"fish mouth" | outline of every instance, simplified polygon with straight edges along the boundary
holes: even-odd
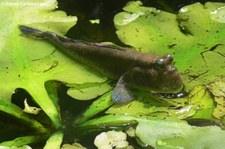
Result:
[[[185,87],[186,86],[182,85],[181,90],[179,92],[173,93],[169,92],[171,93],[167,92],[168,93],[162,92],[149,92],[152,94],[159,97],[164,98],[170,99],[173,98],[182,98],[188,96],[188,92],[186,92]]]

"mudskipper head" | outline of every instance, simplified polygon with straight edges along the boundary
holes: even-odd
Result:
[[[146,66],[147,62],[145,62],[145,65],[140,65],[133,68],[130,72],[127,78],[128,78],[131,83],[132,86],[149,91],[151,91],[157,93],[177,93],[181,91],[183,87],[183,83],[180,75],[176,68],[175,68],[172,63],[173,61],[173,57],[168,54],[160,58],[159,57],[155,58],[155,60],[147,65]],[[153,57],[148,57],[144,60],[147,61]]]

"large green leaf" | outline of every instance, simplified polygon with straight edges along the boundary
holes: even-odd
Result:
[[[85,112],[84,112],[75,119],[74,125],[84,122],[89,119],[93,117],[104,110],[106,114],[126,115],[139,117],[149,119],[164,119],[173,120],[190,118],[202,118],[214,120],[213,113],[215,106],[214,102],[211,98],[211,93],[203,86],[197,86],[187,97],[180,99],[160,99],[151,95],[142,92],[138,92],[139,97],[133,101],[124,105],[112,105],[112,102],[110,102],[110,92],[99,98],[88,107]]]
[[[184,119],[194,115],[199,107],[203,105],[203,102],[199,100],[200,99],[195,97],[199,97],[199,94],[194,94],[191,98],[193,99],[189,101],[189,97],[184,98],[180,99],[165,99],[167,100],[160,99],[151,95],[146,94],[142,92],[139,92],[139,95],[137,99],[125,105],[121,106],[115,105],[110,108],[105,112],[108,114],[112,114],[129,115],[141,117],[151,119]],[[211,101],[210,104],[211,106]]]
[[[189,96],[180,100],[172,100],[168,99],[168,103],[174,102],[173,106],[180,107],[183,107],[174,111],[168,106],[163,109],[161,108],[162,104],[154,104],[154,98],[148,97],[149,102],[153,102],[153,104],[149,104],[146,99],[144,103],[136,102],[130,103],[128,106],[120,108],[114,107],[107,112],[113,114],[113,113],[139,115],[146,115],[156,113],[159,119],[160,114],[160,108],[163,112],[167,112],[162,116],[168,118],[167,114],[171,116],[170,113],[177,114],[178,118],[186,118],[192,116],[192,118],[202,118],[213,119],[217,118],[224,123],[223,114],[224,116],[224,95],[220,93],[218,96],[218,90],[223,90],[223,86],[225,81],[225,39],[224,35],[225,31],[225,21],[224,17],[225,7],[225,3],[213,3],[209,2],[202,5],[201,3],[197,3],[181,8],[178,14],[174,14],[148,7],[143,6],[140,1],[130,2],[124,7],[124,11],[115,15],[114,22],[117,29],[117,34],[121,41],[143,52],[151,52],[159,55],[163,55],[170,52],[174,57],[176,66],[180,72],[182,76],[186,90],[189,92]],[[215,102],[218,104],[215,106]]]
[[[154,148],[163,149],[185,148],[199,149],[202,148],[215,149],[220,149],[224,148],[225,144],[224,140],[225,138],[225,132],[218,127],[214,126],[198,127],[187,125],[186,123],[170,121],[159,120],[153,121],[149,121],[141,120],[137,126],[136,131],[136,135],[143,143],[148,144],[154,147]]]
[[[117,28],[117,32],[118,36],[124,43],[132,46],[143,52],[151,52],[160,55],[170,53],[174,54],[175,64],[181,73],[187,90],[189,94],[187,97],[179,99],[160,99],[142,92],[138,91],[136,100],[131,102],[126,105],[115,105],[111,107],[98,99],[99,104],[106,105],[106,107],[110,107],[105,113],[109,115],[94,119],[84,122],[89,118],[94,116],[89,113],[95,110],[94,102],[82,116],[81,123],[76,128],[84,133],[88,133],[100,131],[104,128],[120,129],[128,126],[136,126],[136,137],[141,140],[144,144],[153,146],[155,148],[215,148],[222,148],[224,145],[224,131],[219,128],[214,126],[200,127],[191,126],[184,122],[177,119],[206,119],[213,120],[224,123],[224,94],[225,62],[224,37],[225,27],[224,20],[225,4],[221,3],[207,3],[203,5],[199,3],[183,7],[177,15],[147,7],[141,6],[141,2],[135,2],[131,1],[124,9],[124,12],[117,14],[114,21]],[[98,108],[98,110],[105,110],[105,108]],[[110,98],[106,96],[107,101]]]
[[[213,116],[219,119],[222,119],[222,122],[225,123],[225,116],[224,118],[225,114],[225,81],[220,80],[216,80],[218,81],[211,83],[208,87],[211,92],[214,96],[215,102],[217,103],[216,107],[213,112]]]
[[[225,135],[224,130],[221,130],[221,128],[216,126],[209,126],[201,127],[191,126],[186,123],[182,121],[160,120],[150,120],[131,116],[121,115],[107,115],[96,119],[90,120],[78,126],[79,129],[84,130],[84,133],[101,130],[103,126],[107,129],[112,128],[117,129],[115,128],[121,129],[121,128],[126,130],[126,126],[130,127],[132,126],[135,130],[135,137],[142,142],[145,146],[149,145],[155,148],[164,149],[187,148],[191,148],[195,149],[204,148],[215,149],[213,148],[221,149],[224,147],[225,143],[223,140],[225,139]]]
[[[224,3],[213,3],[209,2],[204,5],[197,3],[183,7],[177,15],[153,8],[141,6],[141,2],[137,1],[128,3],[126,7],[124,7],[124,11],[116,15],[114,20],[117,30],[117,34],[121,41],[142,51],[147,52],[152,52],[159,55],[163,55],[170,52],[174,57],[176,66],[181,73],[187,90],[193,89],[197,85],[208,84],[218,78],[224,77],[225,71],[225,52],[224,48],[225,38],[224,36],[225,32],[225,21],[224,17],[225,5]]]
[[[49,43],[27,38],[22,36],[18,28],[18,25],[25,25],[55,32],[62,35],[66,33],[70,27],[72,27],[76,22],[76,17],[70,17],[61,11],[55,11],[57,4],[56,0],[36,0],[35,2],[32,0],[1,0],[0,5],[0,41],[1,39],[0,48],[0,88],[1,92],[0,97],[10,103],[11,95],[16,88],[23,88],[32,96],[35,101],[50,118],[56,128],[60,126],[60,116],[57,110],[57,102],[51,100],[45,88],[45,82],[49,80],[55,80],[63,82],[66,84],[82,84],[88,82],[98,82],[96,83],[104,82],[106,79],[92,72],[88,71],[86,67],[70,59],[62,54]]]

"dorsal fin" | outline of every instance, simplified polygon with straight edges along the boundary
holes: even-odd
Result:
[[[72,40],[72,42],[78,43],[82,43],[88,45],[93,45],[94,46],[108,48],[114,50],[112,49],[117,50],[123,51],[132,50],[136,50],[133,48],[127,47],[123,47],[116,45],[113,43],[100,43],[90,42],[80,39],[75,39],[77,40]]]
[[[126,47],[121,47],[117,45],[113,44],[101,43],[91,43],[91,44],[99,47],[103,47],[117,50],[123,51],[132,50],[132,48]]]

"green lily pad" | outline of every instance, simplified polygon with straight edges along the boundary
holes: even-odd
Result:
[[[214,96],[215,101],[216,103],[216,107],[213,112],[213,116],[219,119],[223,119],[223,123],[225,123],[225,117],[224,119],[225,111],[225,82],[222,80],[217,80],[217,81],[212,83],[209,85],[208,86],[209,89]]]
[[[224,83],[225,78],[224,77],[222,81],[221,79],[214,82],[208,85],[208,87],[211,92],[214,96],[221,97],[225,97],[225,81]]]
[[[32,96],[35,101],[48,116],[52,121],[55,127],[60,127],[60,116],[58,112],[58,103],[50,98],[46,90],[45,85],[46,81],[54,80],[62,82],[66,84],[87,84],[87,82],[92,83],[101,83],[106,81],[106,79],[93,71],[93,72],[87,67],[78,63],[64,55],[52,45],[46,42],[30,39],[22,36],[18,28],[18,25],[25,25],[37,28],[54,32],[63,35],[76,23],[77,18],[75,17],[67,16],[65,12],[61,11],[55,11],[57,4],[56,0],[39,0],[35,1],[29,0],[2,0],[0,3],[0,20],[1,18],[0,27],[0,37],[1,41],[0,46],[0,64],[1,62],[0,71],[2,72],[0,75],[0,89],[1,91],[0,98],[10,102],[11,96],[13,92],[16,88],[23,88]]]
[[[225,38],[224,40],[225,26],[224,15],[225,7],[225,3],[213,3],[209,2],[203,5],[199,3],[192,4],[181,8],[178,14],[174,14],[152,8],[142,6],[141,2],[129,2],[125,8],[124,6],[124,11],[116,15],[114,19],[114,22],[117,29],[117,34],[120,40],[129,45],[144,52],[151,52],[159,55],[163,55],[170,52],[174,57],[176,66],[182,75],[186,89],[189,90],[193,89],[196,85],[206,85],[225,75],[225,57],[224,48]]]
[[[152,147],[161,149],[188,148],[197,149],[201,148],[216,149],[214,148],[221,149],[224,147],[225,143],[223,140],[225,139],[225,135],[224,130],[221,130],[221,128],[214,126],[199,127],[191,126],[187,124],[182,122],[168,121],[161,120],[157,120],[155,121],[140,121],[136,128],[136,136],[145,144],[151,145]]]
[[[115,105],[109,108],[106,112],[106,114],[113,114],[128,115],[147,118],[150,119],[168,119],[173,120],[178,119],[197,118],[201,118],[210,119],[214,120],[213,113],[213,112],[216,107],[209,91],[206,90],[206,87],[202,86],[198,86],[194,88],[194,89],[187,97],[179,99],[160,99],[156,97],[142,93],[139,93],[139,95],[137,99],[125,105],[121,106]]]
[[[65,60],[61,62],[59,59],[63,59],[59,52],[54,52],[56,49],[52,46],[42,42],[35,42],[29,39],[22,37],[17,26],[23,24],[30,26],[42,27],[63,34],[76,22],[76,17],[67,17],[65,13],[61,11],[54,11],[57,4],[55,0],[40,0],[36,1],[14,0],[13,1],[3,0],[0,4],[0,16],[1,20],[0,27],[1,32],[0,55],[0,64],[1,62],[0,71],[2,72],[0,75],[0,85],[1,93],[0,97],[9,101],[12,93],[16,88],[24,88],[34,99],[50,118],[56,127],[60,127],[60,117],[52,101],[49,97],[45,89],[44,83],[48,80],[56,79],[55,72],[59,71],[63,72],[67,68],[61,67],[67,61]]]
[[[114,129],[125,130],[128,128],[133,127],[135,130],[135,136],[138,140],[142,142],[141,144],[145,146],[149,145],[154,148],[164,149],[185,148],[194,148],[192,149],[207,148],[212,149],[216,148],[221,149],[224,147],[225,143],[223,140],[225,139],[225,135],[224,131],[220,127],[214,126],[206,126],[202,127],[190,126],[186,122],[178,120],[174,121],[175,120],[159,120],[145,119],[132,116],[122,115],[108,115],[100,118],[93,119],[86,122],[78,126],[78,128],[86,132],[91,131],[97,131],[101,130],[104,125],[105,129],[113,128]]]
[[[114,21],[119,39],[126,44],[131,46],[143,52],[150,52],[155,54],[162,55],[169,53],[174,56],[175,65],[181,73],[184,83],[186,91],[189,92],[189,96],[179,100],[173,99],[169,99],[166,101],[176,107],[181,107],[173,112],[173,109],[169,105],[155,104],[154,98],[149,97],[148,99],[144,98],[144,103],[133,102],[126,106],[121,108],[113,107],[108,110],[109,114],[117,113],[122,114],[126,113],[137,116],[150,115],[150,118],[153,113],[163,118],[175,113],[176,117],[183,119],[188,117],[197,118],[218,119],[223,121],[224,110],[222,110],[224,107],[224,95],[218,90],[223,90],[225,74],[225,52],[224,48],[225,38],[224,39],[225,27],[224,15],[225,9],[225,3],[215,3],[209,2],[204,4],[197,3],[183,7],[177,14],[169,13],[155,8],[142,6],[140,1],[134,1],[128,3],[123,9],[124,11],[115,16]],[[148,100],[153,103],[152,105],[148,104]],[[160,113],[160,108],[165,114]],[[142,94],[138,97],[141,98]]]
[[[67,94],[76,99],[81,100],[89,100],[97,97],[102,95],[106,92],[111,88],[111,86],[109,82],[103,82],[101,83],[95,82],[92,83],[88,83],[68,85],[69,86],[71,87],[68,89]]]
[[[109,114],[89,121],[90,116],[93,116],[87,112],[94,110],[94,106],[92,106],[85,112],[88,116],[84,115],[83,119],[88,120],[81,123],[78,123],[77,130],[81,131],[85,134],[111,128],[120,130],[131,126],[135,127],[135,132],[136,136],[143,144],[151,146],[155,148],[207,148],[224,148],[224,131],[219,127],[215,126],[197,127],[188,125],[186,122],[178,119],[205,119],[214,120],[219,123],[223,117],[220,113],[215,117],[216,110],[220,112],[224,105],[224,94],[223,90],[224,86],[225,66],[224,39],[225,25],[223,21],[223,13],[225,8],[223,3],[207,3],[204,5],[197,3],[182,8],[177,15],[152,8],[142,6],[141,2],[133,1],[128,3],[123,12],[116,15],[114,20],[117,30],[117,35],[124,43],[134,47],[138,50],[145,52],[151,52],[160,55],[170,53],[174,55],[175,65],[181,73],[183,78],[186,89],[189,93],[187,97],[179,99],[159,99],[142,92],[137,92],[137,99],[125,105],[113,105],[104,113]]]

